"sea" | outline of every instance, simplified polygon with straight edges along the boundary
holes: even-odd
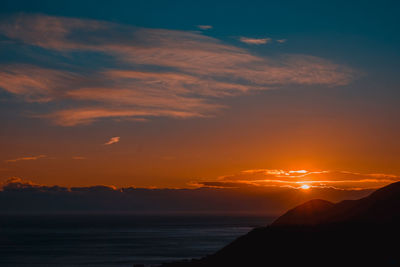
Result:
[[[269,224],[274,218],[269,216],[247,215],[144,215],[124,214],[69,214],[45,215],[0,215],[0,266],[97,266],[132,266],[137,263],[146,266],[154,266],[162,263],[202,257],[212,254],[253,228]]]

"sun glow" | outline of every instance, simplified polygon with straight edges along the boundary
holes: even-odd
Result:
[[[306,190],[310,189],[310,186],[306,184],[302,184],[304,185],[300,186],[301,189]]]

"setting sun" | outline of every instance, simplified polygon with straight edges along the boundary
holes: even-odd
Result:
[[[310,189],[310,186],[306,184],[305,184],[300,187],[300,188],[304,190],[306,190]]]

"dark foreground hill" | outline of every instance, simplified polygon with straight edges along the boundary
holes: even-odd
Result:
[[[216,253],[199,260],[195,260],[188,262],[173,263],[162,265],[166,267],[189,266],[290,266],[400,266],[400,181],[382,188],[376,191],[367,197],[357,200],[340,202],[335,204],[322,200],[312,200],[294,208],[280,217],[269,226],[255,229],[236,240]]]

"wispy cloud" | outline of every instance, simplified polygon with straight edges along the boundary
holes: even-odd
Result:
[[[217,187],[226,187],[269,186],[286,187],[301,188],[302,185],[306,184],[312,187],[326,188],[326,187],[344,190],[353,190],[378,188],[394,182],[400,181],[400,176],[391,174],[377,173],[365,173],[342,171],[320,171],[267,169],[253,169],[242,171],[236,174],[219,177],[216,181],[205,181],[199,182],[199,185]]]
[[[27,15],[21,14],[0,22],[0,34],[31,46],[37,46],[50,51],[73,57],[74,53],[95,52],[113,59],[117,64],[101,65],[101,68],[86,68],[72,62],[67,69],[46,67],[38,64],[12,64],[0,66],[0,88],[31,102],[39,103],[68,101],[68,108],[52,110],[48,113],[35,116],[50,119],[56,124],[66,126],[91,123],[105,118],[143,120],[153,117],[165,117],[184,118],[212,116],[225,107],[218,102],[221,98],[240,95],[250,91],[278,89],[285,85],[314,85],[337,86],[348,84],[356,74],[354,70],[317,57],[301,55],[287,55],[272,59],[258,56],[245,49],[223,43],[217,39],[194,32],[173,30],[140,28],[101,21],[39,15]],[[269,39],[251,39],[247,42],[259,43],[268,42]]]
[[[210,25],[197,25],[198,28],[204,30],[212,29],[214,27]]]
[[[78,82],[80,76],[67,71],[56,70],[38,67],[38,66],[23,64],[0,65],[0,87],[13,94],[23,96],[26,101],[31,102],[48,102],[56,98],[58,94],[68,89],[74,82]]]
[[[244,43],[251,45],[257,45],[268,44],[274,42],[281,43],[281,44],[286,42],[288,40],[286,39],[281,39],[263,38],[256,38],[240,37],[239,40]]]
[[[252,45],[257,45],[266,44],[272,41],[272,39],[270,38],[252,38],[244,37],[240,37],[240,39],[239,40],[244,43]]]
[[[120,141],[120,137],[111,137],[113,138],[109,138],[111,139],[104,144],[105,145],[110,145],[116,143],[118,143]]]
[[[18,157],[20,158],[6,160],[6,162],[12,163],[10,162],[26,161],[36,160],[39,159],[48,157],[45,155],[39,155],[37,156],[32,156]]]
[[[42,118],[48,118],[52,120],[57,124],[63,126],[74,126],[80,124],[89,124],[100,119],[107,118],[126,118],[133,119],[136,121],[141,121],[145,120],[141,117],[157,117],[155,116],[164,117],[184,118],[197,117],[201,117],[206,115],[192,111],[183,111],[155,109],[144,109],[131,107],[119,108],[105,108],[89,107],[87,108],[81,108],[69,109],[57,111],[47,115],[42,115],[36,116]]]

